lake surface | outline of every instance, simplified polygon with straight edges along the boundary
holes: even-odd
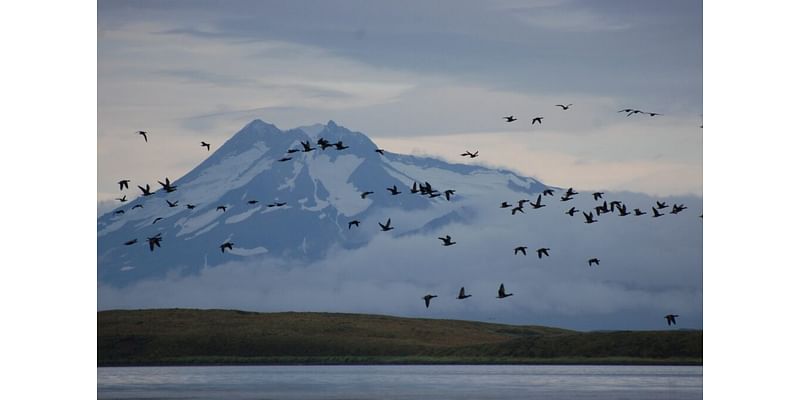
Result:
[[[393,399],[419,399],[425,397],[433,399],[590,399],[594,400],[617,399],[702,399],[702,366],[597,366],[423,365],[408,366],[219,366],[197,367],[117,367],[97,368],[98,399]]]

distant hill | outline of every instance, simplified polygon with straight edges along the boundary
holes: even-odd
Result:
[[[539,326],[520,326],[456,320],[407,318],[377,315],[325,313],[261,313],[230,310],[153,309],[149,310],[118,310],[98,312],[98,366],[130,365],[273,364],[405,364],[467,363],[584,364],[702,364],[702,331],[681,330],[659,331],[620,331],[582,332]]]

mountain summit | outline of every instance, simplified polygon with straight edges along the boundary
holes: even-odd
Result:
[[[276,257],[302,264],[321,259],[334,246],[351,249],[366,245],[377,235],[403,236],[432,231],[452,223],[466,223],[477,210],[476,205],[464,200],[478,193],[496,193],[498,201],[530,196],[547,188],[541,182],[508,171],[463,164],[453,164],[432,158],[376,152],[377,146],[364,134],[351,131],[332,122],[283,131],[261,120],[254,120],[245,126],[199,165],[171,185],[178,189],[171,192],[159,190],[150,196],[141,196],[98,218],[98,280],[113,286],[124,286],[137,281],[164,277],[171,271],[191,275],[205,268],[244,258]],[[434,197],[411,192],[411,187],[427,183],[440,195]],[[378,222],[385,222],[389,217],[396,228],[390,232],[379,232]],[[150,250],[147,239],[160,235],[160,246]],[[229,241],[233,248],[222,252],[219,246]],[[448,201],[443,193],[455,189],[455,193]],[[324,150],[319,142],[322,138],[330,144]],[[401,193],[395,195],[386,189],[393,186]],[[350,227],[349,221],[360,220],[360,226]],[[305,151],[302,142],[306,142],[313,150]],[[149,182],[131,182],[142,186]],[[335,146],[340,140],[342,149]]]

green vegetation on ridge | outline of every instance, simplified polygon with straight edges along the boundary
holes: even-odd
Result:
[[[375,315],[326,313],[261,313],[227,310],[155,309],[151,310],[119,310],[98,312],[98,365],[271,364],[428,364],[432,363],[627,364],[635,363],[656,364],[702,364],[702,331],[636,331],[582,332],[537,326],[521,326],[454,320],[408,318]]]

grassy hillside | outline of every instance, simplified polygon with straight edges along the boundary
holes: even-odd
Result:
[[[260,313],[226,310],[157,309],[153,310],[123,310],[98,312],[98,365],[286,364],[293,363],[333,364],[350,363],[606,363],[702,364],[702,331],[647,331],[581,332],[537,326],[518,326],[466,321],[391,317],[378,315],[315,313]]]

